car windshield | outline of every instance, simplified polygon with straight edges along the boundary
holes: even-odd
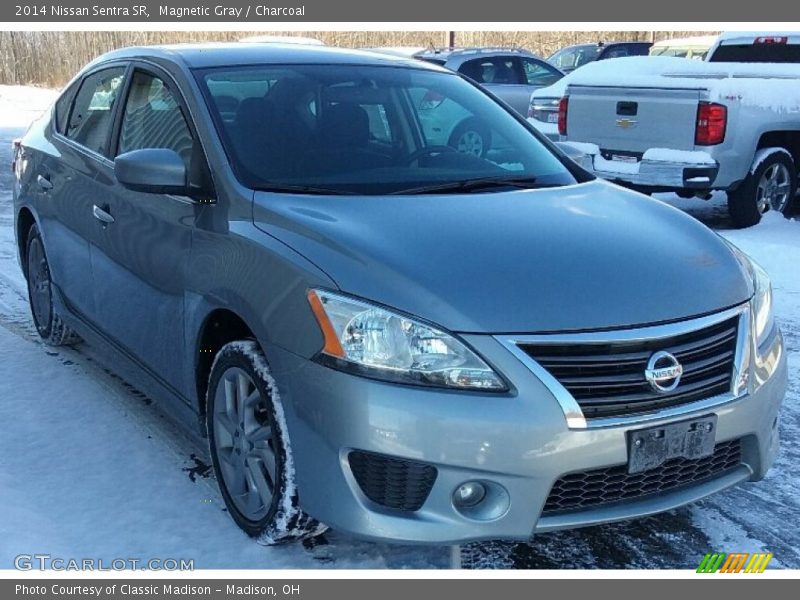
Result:
[[[340,65],[274,65],[251,67],[227,67],[204,70],[197,73],[227,153],[241,182],[254,189],[294,192],[354,194],[417,193],[455,190],[460,183],[473,190],[501,189],[503,181],[514,187],[560,186],[576,182],[576,176],[524,124],[475,85],[454,74],[405,67]]]
[[[566,69],[574,69],[592,61],[596,60],[603,48],[597,45],[588,45],[561,49],[548,58],[548,62],[563,70]]]

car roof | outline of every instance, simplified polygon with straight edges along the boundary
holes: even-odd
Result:
[[[430,47],[418,46],[386,46],[384,47],[370,47],[362,48],[362,50],[375,53],[391,55],[409,58],[413,58],[430,50]]]
[[[674,38],[662,40],[654,43],[653,47],[692,46],[707,46],[709,47],[717,41],[718,36],[714,35],[709,35],[707,36],[695,36],[680,38]]]
[[[467,60],[471,58],[486,57],[501,55],[517,55],[529,57],[538,58],[535,54],[523,48],[513,47],[472,47],[470,48],[450,48],[426,50],[418,53],[415,56],[420,59],[427,60],[434,59],[447,60],[447,61],[459,59]]]
[[[159,59],[181,63],[192,69],[224,66],[270,64],[340,64],[386,66],[402,66],[420,69],[443,70],[439,67],[408,58],[367,51],[308,45],[273,43],[214,42],[210,43],[128,47],[112,51],[102,55],[93,61],[92,65],[110,60],[142,58]]]
[[[586,47],[592,47],[603,48],[618,45],[630,45],[651,44],[651,42],[645,41],[601,41],[594,43],[582,43],[566,46],[556,51],[558,52],[562,50]]]

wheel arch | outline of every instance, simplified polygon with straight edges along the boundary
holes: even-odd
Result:
[[[239,340],[252,340],[258,342],[254,329],[249,326],[244,318],[229,308],[214,308],[204,318],[195,340],[194,357],[194,376],[200,414],[204,417],[206,413],[206,394],[212,366],[215,358],[220,349],[228,343]]]
[[[763,132],[759,138],[756,147],[756,152],[762,148],[777,147],[785,148],[791,155],[796,166],[800,166],[800,130],[774,130]]]
[[[31,209],[24,205],[17,213],[16,226],[16,237],[18,249],[18,255],[21,267],[23,272],[23,276],[27,279],[27,270],[25,267],[27,259],[27,251],[28,237],[31,227],[38,223]]]

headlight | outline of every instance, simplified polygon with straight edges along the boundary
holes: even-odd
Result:
[[[326,365],[385,380],[453,388],[490,391],[506,391],[507,387],[502,379],[479,357],[463,343],[452,336],[431,326],[383,308],[347,297],[321,290],[309,290],[308,297],[312,310],[323,332],[325,344],[319,358]]]
[[[751,258],[750,261],[752,267],[754,286],[755,290],[752,302],[755,334],[756,348],[760,351],[771,337],[775,326],[772,305],[772,291],[770,279],[766,272],[756,263]]]

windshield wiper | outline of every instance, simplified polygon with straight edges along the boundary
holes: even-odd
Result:
[[[397,195],[405,195],[435,193],[444,193],[474,191],[486,189],[505,187],[525,188],[526,189],[544,186],[536,186],[537,177],[505,178],[499,177],[497,178],[482,178],[433,184],[417,187],[398,190],[390,193]]]
[[[268,183],[257,187],[257,191],[277,193],[302,194],[329,195],[355,195],[355,192],[347,190],[337,190],[335,189],[301,185],[271,184]]]

